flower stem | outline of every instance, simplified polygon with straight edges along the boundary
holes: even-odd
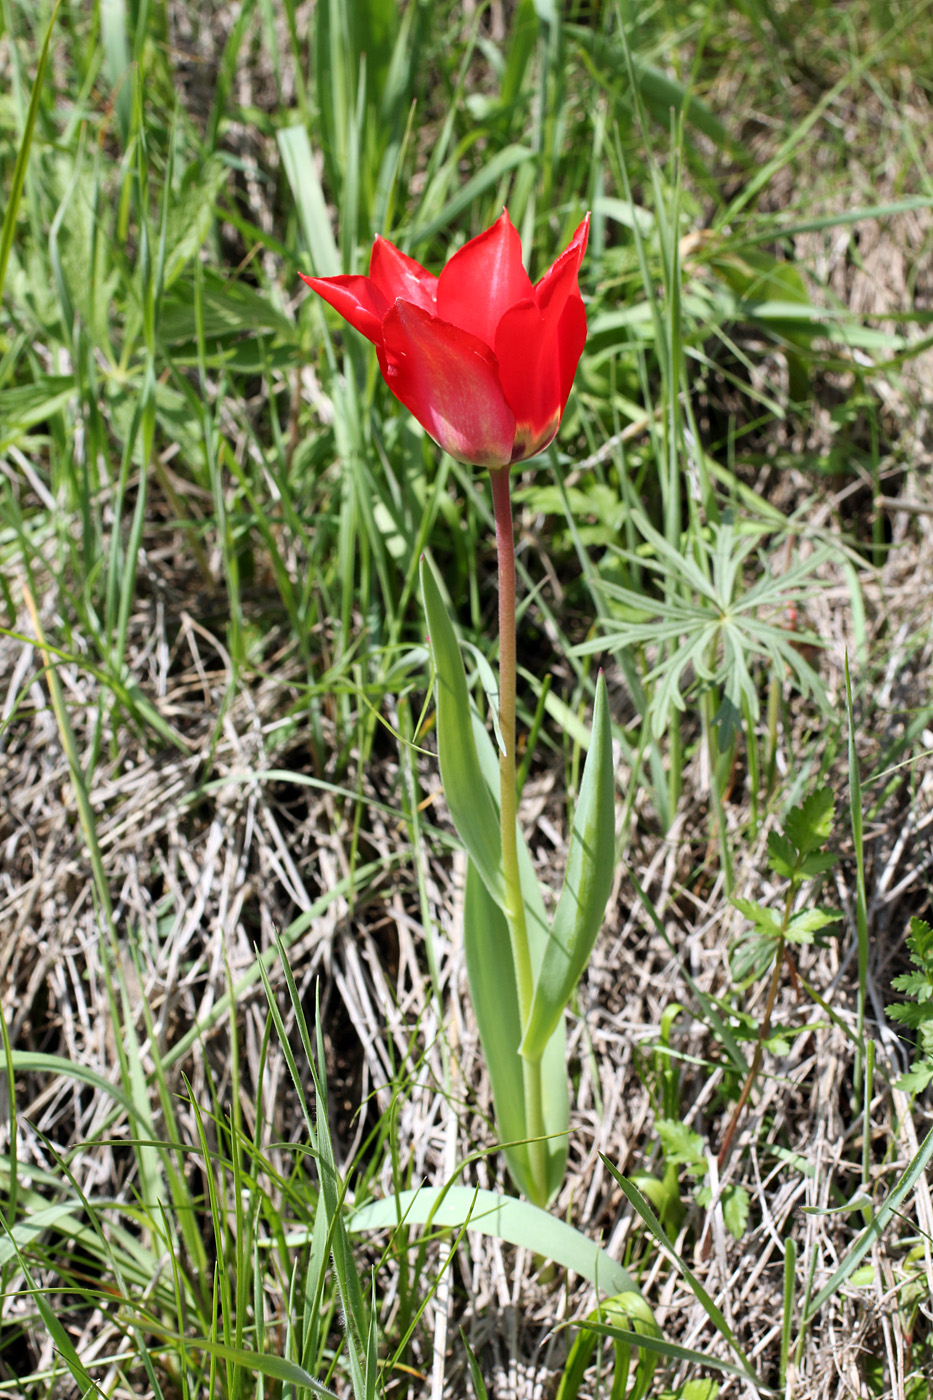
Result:
[[[505,912],[509,929],[516,978],[522,1034],[528,1023],[535,988],[518,860],[516,762],[516,590],[514,536],[510,494],[510,471],[508,467],[490,471],[497,540],[499,595],[499,720],[502,744],[499,755],[501,840],[506,903]],[[547,1199],[547,1175],[540,1060],[527,1060],[523,1059],[526,1123],[530,1139],[529,1152],[537,1204],[544,1205]]]

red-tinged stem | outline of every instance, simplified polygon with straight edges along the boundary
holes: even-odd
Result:
[[[516,589],[514,535],[510,493],[510,472],[508,467],[490,471],[497,540],[499,595],[499,722],[503,745],[499,755],[501,837],[507,918],[515,969],[522,1034],[528,1025],[534,989],[534,982],[518,859],[517,830],[516,745]],[[540,1061],[523,1059],[523,1069],[527,1128],[532,1139],[542,1139],[528,1144],[538,1204],[547,1204],[546,1146],[543,1140],[544,1128]]]

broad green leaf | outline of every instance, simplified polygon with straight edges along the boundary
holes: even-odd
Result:
[[[745,1188],[735,1183],[731,1183],[724,1188],[722,1195],[723,1216],[726,1227],[736,1240],[741,1240],[746,1230],[750,1206],[750,1198]]]
[[[809,853],[799,861],[797,874],[799,878],[813,878],[831,869],[836,863],[838,859],[837,855],[831,852],[818,851]]]
[[[551,1035],[587,963],[600,929],[613,882],[615,857],[614,779],[610,725],[605,681],[601,674],[597,683],[592,734],[573,823],[564,883],[540,970],[536,976],[532,1008],[521,1051],[530,1061],[538,1058]]]
[[[562,1014],[541,1057],[542,1103],[545,1131],[548,1136],[548,1198],[556,1192],[563,1178],[566,1163],[569,1114],[565,1021]],[[496,938],[488,949],[488,958],[499,969],[496,983],[487,974],[482,992],[474,982],[471,967],[470,936],[465,917],[465,949],[472,999],[492,1080],[494,1076],[493,1059],[482,1024],[486,1020],[494,1044],[503,1038],[495,1020],[508,1003],[514,1001],[514,1026],[518,1028],[518,993],[507,923],[500,907],[494,906],[502,921],[494,935],[491,922],[483,932],[488,939]],[[518,861],[532,969],[537,978],[549,936],[546,913],[537,876],[521,830],[517,828]],[[488,733],[474,710],[472,715],[473,735],[481,771],[499,823],[498,801],[495,795],[498,778],[498,758]],[[520,1076],[524,1103],[524,1069],[519,1051],[520,1033],[505,1043],[512,1048],[494,1052],[507,1055],[507,1074]],[[503,1140],[508,1140],[500,1119],[499,1127]]]
[[[535,1195],[529,1150],[524,1140],[529,1136],[525,1107],[524,1068],[519,1051],[521,1028],[517,988],[508,927],[505,916],[484,885],[472,861],[468,862],[464,903],[464,947],[471,997],[493,1092],[498,1134],[506,1145],[504,1149],[510,1173],[521,1191],[531,1200]],[[561,1018],[542,1059],[541,1070],[545,1090],[543,1098],[544,1122],[548,1136],[548,1198],[560,1187],[566,1163],[569,1119],[564,1022]]]
[[[423,556],[420,573],[432,655],[436,669],[437,725],[439,761],[445,797],[456,829],[483,882],[496,902],[503,906],[504,892],[501,865],[501,844],[498,813],[482,774],[476,749],[464,665],[455,634],[442,599],[433,565]]]
[[[637,1286],[624,1267],[583,1233],[540,1207],[494,1191],[454,1185],[436,1188],[402,1191],[396,1196],[368,1204],[350,1216],[347,1227],[353,1233],[376,1229],[394,1228],[399,1224],[454,1228],[463,1227],[526,1249],[576,1273],[604,1293],[639,1293]],[[289,1246],[302,1243],[307,1236],[300,1234],[288,1237]]]

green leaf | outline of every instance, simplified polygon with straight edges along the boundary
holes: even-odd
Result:
[[[800,859],[797,869],[797,878],[811,878],[824,873],[833,867],[836,863],[838,858],[836,854],[831,852],[813,852]]]
[[[504,906],[504,887],[501,866],[501,842],[498,812],[482,774],[475,744],[470,702],[462,656],[442,598],[434,566],[425,555],[421,562],[420,576],[436,677],[438,751],[444,792],[454,825],[485,886],[500,907]]]
[[[784,825],[785,834],[802,856],[818,850],[823,846],[831,833],[834,810],[834,798],[830,788],[823,787],[809,795],[802,804],[789,812]]]
[[[907,1169],[896,1185],[890,1192],[872,1220],[843,1258],[831,1277],[810,1302],[801,1321],[804,1326],[817,1315],[825,1302],[834,1296],[843,1283],[847,1281],[869,1251],[882,1236],[890,1220],[925,1172],[933,1154],[933,1129],[924,1139]]]
[[[933,1064],[926,1061],[920,1061],[912,1065],[911,1069],[903,1074],[897,1081],[896,1087],[904,1093],[913,1094],[919,1093],[926,1089],[933,1079]]]
[[[293,1385],[310,1388],[315,1394],[324,1397],[332,1397],[334,1393],[318,1381],[301,1366],[285,1358],[225,1344],[206,1337],[196,1338],[184,1338],[155,1322],[147,1321],[147,1329],[163,1339],[172,1342],[187,1355],[203,1353],[223,1361],[245,1367],[258,1374]]]
[[[915,962],[921,965],[929,960],[933,960],[933,927],[928,923],[914,915],[910,921],[907,942]],[[931,974],[933,974],[933,966],[930,967]]]
[[[671,1400],[717,1400],[721,1388],[718,1382],[712,1379],[689,1380],[672,1393],[666,1393],[662,1400],[667,1400],[667,1395],[671,1394]]]
[[[919,1004],[912,1002],[892,1005],[887,1008],[890,1019],[914,1029],[933,1019],[933,1003],[928,1000]]]
[[[799,911],[791,917],[785,935],[788,941],[799,943],[811,943],[815,933],[826,927],[838,923],[839,917],[837,912],[817,907]]]
[[[789,879],[793,878],[796,872],[796,852],[791,842],[782,834],[775,830],[769,832],[767,844],[770,866],[775,873],[782,878]]]
[[[614,779],[610,726],[605,679],[600,675],[597,683],[592,732],[573,824],[564,883],[541,966],[535,978],[534,996],[521,1052],[530,1060],[538,1059],[589,959],[600,929],[613,882],[615,856]]]
[[[38,113],[52,37],[61,1],[56,0],[45,34],[38,61],[23,133],[19,145],[11,182],[6,199],[2,227],[0,231],[0,302],[2,297],[9,258],[16,230],[16,225]]]
[[[604,1163],[630,1203],[665,1254],[681,1273],[699,1303],[717,1330],[732,1348],[738,1359],[745,1377],[762,1393],[774,1393],[772,1389],[761,1381],[748,1360],[735,1334],[717,1305],[694,1273],[675,1249],[656,1216],[642,1195],[630,1180],[624,1177],[605,1155],[601,1154]],[[711,1362],[707,1364],[718,1364],[721,1369],[726,1369],[727,1364]]]
[[[588,1316],[570,1350],[555,1400],[577,1400],[580,1390],[597,1344],[597,1327],[614,1326],[622,1332],[634,1330],[635,1334],[648,1336],[660,1343],[663,1335],[642,1296],[635,1294],[620,1294],[601,1303]],[[613,1397],[625,1395],[627,1400],[644,1400],[651,1393],[653,1377],[658,1364],[659,1353],[638,1345],[635,1379],[631,1389],[627,1387],[628,1373],[631,1361],[632,1343],[614,1336],[615,1364],[612,1392]]]
[[[469,860],[464,898],[464,948],[470,993],[492,1087],[498,1129],[511,1175],[519,1188],[529,1198],[535,1197],[534,1181],[527,1144],[528,1130],[525,1106],[524,1069],[519,1050],[521,1027],[517,986],[507,920]],[[545,1089],[543,1107],[545,1130],[548,1135],[548,1179],[549,1197],[560,1187],[566,1163],[569,1120],[564,1020],[561,1016],[544,1052],[540,1071]],[[533,959],[535,938],[528,929]],[[542,935],[537,935],[539,954]]]
[[[278,130],[277,140],[284,169],[295,201],[312,271],[318,277],[336,275],[341,272],[340,260],[316,164],[306,128],[295,125]]]
[[[772,911],[757,901],[735,896],[732,901],[736,908],[746,916],[763,936],[776,939],[782,936],[782,927],[780,922]]]
[[[749,1215],[750,1199],[747,1191],[741,1185],[731,1184],[724,1188],[722,1195],[723,1216],[726,1227],[736,1240],[741,1240],[745,1232]]]
[[[623,1266],[580,1231],[563,1220],[534,1205],[497,1192],[449,1184],[439,1188],[403,1191],[392,1197],[367,1205],[352,1214],[347,1222],[351,1233],[418,1224],[442,1228],[467,1228],[496,1239],[525,1248],[576,1273],[602,1292],[640,1294],[636,1284]],[[288,1237],[289,1245],[305,1242],[304,1234]]]
[[[909,973],[901,974],[892,979],[892,988],[919,999],[929,998],[932,990],[927,973],[923,971],[915,971]],[[887,1007],[889,1014],[894,1015],[898,1009],[897,1005]]]
[[[503,910],[488,897],[502,923],[490,914],[483,928],[476,928],[472,914],[468,925],[466,909],[464,941],[471,995],[491,1078],[501,1069],[500,1058],[505,1055],[505,1073],[521,1075],[523,1105],[524,1101],[524,1071],[519,1051],[520,1031],[506,1041],[497,1020],[513,1016],[509,1006],[514,998],[516,1026],[518,1022],[518,992],[508,929]],[[566,1058],[565,1019],[562,1014],[541,1057],[542,1109],[548,1142],[548,1198],[560,1187],[566,1165],[569,1104]],[[520,829],[516,828],[519,869],[532,969],[536,977],[542,961],[548,934],[547,919],[537,875]],[[498,830],[499,806],[494,794],[498,777],[498,759],[491,740],[476,711],[472,712],[472,730],[481,776],[493,805]],[[470,946],[474,932],[496,972],[495,976],[483,975],[482,989],[475,983],[471,967],[479,956]],[[510,1138],[499,1121],[503,1140]],[[524,1122],[519,1137],[528,1135]]]
[[[660,1119],[657,1123],[657,1129],[667,1161],[674,1164],[705,1168],[706,1164],[705,1144],[700,1134],[691,1130],[680,1120]]]

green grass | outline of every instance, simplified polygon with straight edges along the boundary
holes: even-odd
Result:
[[[0,957],[8,1118],[0,1120],[0,1394],[280,1397],[425,1393],[442,1341],[447,1391],[502,1390],[506,1352],[564,1397],[740,1394],[729,1366],[803,1400],[837,1367],[852,1395],[929,1397],[931,1262],[925,1100],[897,1087],[908,1058],[882,1017],[910,918],[930,917],[924,853],[929,735],[928,482],[915,432],[930,385],[930,224],[928,3],[838,5],[519,3],[475,8],[384,0],[255,3],[209,13],[173,0],[0,3],[0,670]],[[479,474],[441,456],[386,389],[369,346],[301,288],[297,272],[363,271],[376,232],[435,269],[508,206],[537,278],[591,209],[592,236],[582,275],[590,335],[560,437],[539,464],[518,476],[522,773],[538,864],[562,869],[599,663],[609,676],[618,783],[619,908],[611,915],[572,1019],[571,1175],[549,1225],[510,1205],[494,1228],[472,1225],[462,1192],[508,1190],[458,978],[456,847],[439,797],[418,560],[432,556],[461,636],[489,659],[495,601],[491,506]],[[730,894],[775,909],[792,887],[767,867],[767,834],[820,788],[834,792],[839,928],[817,953],[805,948],[766,1016],[767,974],[736,967],[749,930]],[[721,1181],[714,1163],[760,1040],[764,1062]],[[622,1214],[613,1294],[598,1303],[584,1280]],[[503,1256],[520,1314],[510,1341],[494,1272]],[[534,1271],[550,1252],[567,1307]],[[661,1319],[657,1338],[627,1286],[641,1288]]]

